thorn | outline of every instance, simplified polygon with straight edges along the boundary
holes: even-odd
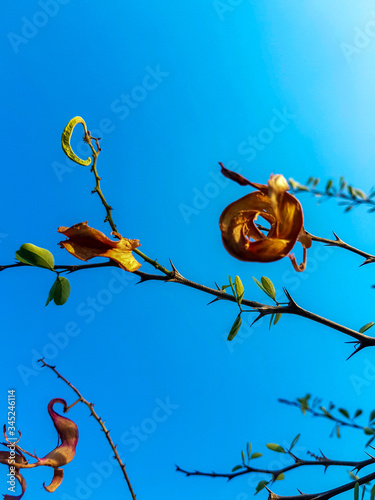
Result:
[[[183,277],[181,274],[174,265],[170,258],[169,260],[172,268],[173,273],[172,278],[168,279],[168,281],[178,281],[179,279],[183,279]]]
[[[217,290],[222,291],[221,289],[217,283],[216,281],[215,284],[217,288]]]
[[[270,494],[271,496],[272,494],[273,498],[277,498],[278,496],[267,487],[267,485],[264,485],[264,487]]]
[[[297,488],[296,488],[298,492],[302,495],[303,495],[302,491]]]
[[[173,271],[177,273],[178,272],[176,268],[170,258],[169,260],[172,267]]]
[[[360,346],[354,350],[354,352],[345,360],[347,361],[353,356],[357,353],[363,349],[364,349],[365,345],[361,345],[360,343]]]
[[[221,300],[223,299],[221,299],[217,297],[217,298],[214,299],[208,303],[206,304],[209,305],[217,301]]]
[[[319,451],[324,459],[330,460],[328,458],[328,457],[325,456],[321,449],[319,449]]]
[[[283,287],[283,290],[285,294],[288,299],[289,303],[289,305],[294,307],[297,308],[299,307],[296,303],[292,298],[291,296],[285,287]]]
[[[342,241],[334,231],[332,231],[332,232],[335,237],[336,241],[338,241],[342,242]]]
[[[375,457],[366,452],[365,452],[370,458],[375,460]]]
[[[374,257],[370,257],[366,259],[365,260],[362,264],[361,263],[359,267],[361,267],[367,264],[375,262],[375,261]]]
[[[265,315],[262,313],[260,313],[258,317],[251,323],[250,328],[260,319]]]

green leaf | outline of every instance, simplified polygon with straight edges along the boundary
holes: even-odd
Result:
[[[354,480],[358,480],[360,478],[351,471],[348,471],[349,476]]]
[[[234,467],[233,466],[232,472],[234,472],[243,468],[243,465],[238,465]]]
[[[354,419],[361,415],[363,412],[361,409],[360,409],[356,410],[356,411],[353,418]]]
[[[269,278],[265,277],[261,277],[261,281],[267,295],[274,300],[275,300],[276,293],[275,290],[274,286],[272,282]]]
[[[375,434],[375,429],[368,427],[364,427],[364,429],[363,429],[365,434],[367,435],[371,435]]]
[[[370,496],[370,500],[375,500],[375,485],[374,485],[371,490]]]
[[[359,500],[359,486],[358,482],[356,482],[354,488],[354,500]]]
[[[258,452],[256,452],[252,454],[250,458],[251,459],[255,459],[260,457],[264,455],[263,454]]]
[[[294,449],[293,448],[297,443],[300,437],[300,434],[298,434],[293,440],[290,447],[290,450]]]
[[[241,451],[241,455],[243,463],[245,463],[245,455],[244,451]]]
[[[228,277],[229,279],[230,287],[232,291],[234,297],[236,298],[236,294],[232,280],[230,274]]]
[[[363,500],[366,492],[366,487],[364,484],[362,487],[362,491],[361,500]],[[365,483],[369,485],[371,484],[369,483]]]
[[[80,159],[73,151],[70,143],[72,134],[75,127],[79,122],[83,126],[85,134],[87,134],[87,127],[85,122],[82,117],[77,116],[69,121],[63,132],[61,139],[61,143],[63,151],[70,159],[76,163],[84,166],[88,166],[91,162],[91,158],[89,157],[85,160]]]
[[[15,254],[17,259],[21,262],[29,265],[48,269],[50,270],[54,270],[54,258],[51,252],[45,249],[41,248],[29,243],[21,245],[19,250]]]
[[[63,305],[67,301],[70,294],[70,283],[67,278],[58,276],[50,290],[47,300],[46,307],[50,302],[53,299],[56,305]]]
[[[370,322],[366,324],[359,329],[359,333],[363,333],[372,327],[375,323],[374,322]]]
[[[354,190],[352,186],[348,185],[347,188],[347,189],[349,193],[352,198],[355,198],[355,195]]]
[[[313,187],[315,187],[319,184],[320,180],[319,178],[314,178],[313,183],[312,182]]]
[[[275,315],[275,313],[273,313],[270,318],[269,329],[270,331],[272,324],[273,320]]]
[[[332,415],[323,407],[320,407],[321,410],[326,417],[330,419],[334,419]]]
[[[254,281],[260,289],[265,293],[267,294],[267,292],[263,285],[254,277],[253,278]]]
[[[340,432],[340,426],[338,425],[336,425],[336,434],[337,438],[340,438],[341,437]]]
[[[301,407],[301,411],[304,415],[306,414],[306,410],[310,409],[309,408],[308,400],[309,400],[311,396],[312,395],[308,394],[303,398],[297,398],[297,401],[300,403]]]
[[[325,189],[326,193],[328,193],[330,189],[331,189],[333,185],[333,181],[332,180],[328,180],[327,185],[326,183],[326,187]]]
[[[286,476],[282,473],[280,473],[275,479],[276,481],[283,480],[285,477]]]
[[[277,452],[282,453],[286,453],[283,447],[277,444],[273,443],[270,443],[266,444],[266,447],[271,450]]]
[[[46,306],[54,299],[54,295],[57,281],[56,279],[52,286],[49,292],[48,298],[47,299]]]
[[[282,317],[282,313],[276,313],[274,322],[273,323],[275,326],[281,318]]]
[[[354,192],[356,196],[362,198],[362,199],[366,199],[367,197],[365,193],[361,190],[357,188],[353,190],[355,191]]]
[[[239,276],[235,276],[235,288],[237,296],[237,300],[238,304],[241,304],[244,294],[244,288],[241,280]]]
[[[350,418],[349,414],[347,410],[343,408],[339,408],[338,410],[342,415],[348,419]]]
[[[252,449],[252,443],[247,442],[246,448],[248,457],[249,457]]]
[[[68,299],[70,294],[71,286],[70,288],[70,283],[67,278],[63,277],[58,277],[57,280],[58,282],[56,286],[54,297],[54,301],[56,305],[63,305]]]
[[[239,330],[241,326],[242,322],[241,314],[239,314],[234,322],[229,334],[227,338],[228,341],[231,341],[235,337]]]
[[[375,410],[372,410],[370,414],[369,421],[370,422],[372,422],[375,418]]]
[[[259,482],[256,488],[256,492],[255,494],[259,493],[268,483],[270,481],[267,481],[263,480]]]

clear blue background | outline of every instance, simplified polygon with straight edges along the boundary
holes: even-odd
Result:
[[[311,175],[327,180],[343,175],[352,184],[366,191],[373,185],[375,117],[375,9],[373,2],[328,0],[269,2],[238,0],[178,2],[54,1],[5,2],[0,22],[2,118],[0,125],[2,149],[1,264],[13,263],[15,251],[26,241],[52,250],[59,265],[77,262],[59,247],[57,228],[84,221],[110,235],[98,197],[89,194],[95,185],[89,170],[66,160],[60,146],[61,131],[73,116],[82,115],[92,133],[102,136],[99,165],[103,188],[119,230],[125,237],[140,239],[143,252],[168,266],[169,257],[184,276],[209,286],[226,283],[228,274],[241,276],[249,299],[268,301],[251,278],[271,277],[281,297],[283,285],[303,307],[355,329],[374,319],[375,279],[373,266],[358,267],[363,259],[340,249],[328,249],[317,243],[309,250],[307,271],[297,276],[287,258],[269,265],[242,263],[230,257],[222,247],[218,223],[222,209],[248,191],[218,176],[218,160],[256,182],[265,183],[272,172],[304,182]],[[107,424],[124,460],[138,499],[189,499],[244,500],[252,498],[257,481],[266,477],[244,476],[228,483],[223,479],[187,478],[175,471],[174,463],[186,468],[227,472],[240,461],[240,451],[249,440],[264,456],[256,461],[259,467],[281,467],[285,458],[264,448],[268,441],[287,445],[301,431],[297,452],[302,457],[321,448],[329,458],[363,460],[365,435],[344,428],[344,440],[330,439],[331,423],[302,417],[298,411],[277,403],[278,396],[292,399],[308,392],[353,411],[361,407],[366,413],[374,408],[375,353],[369,348],[345,363],[352,348],[342,334],[296,317],[284,317],[270,332],[266,321],[244,328],[230,345],[225,339],[237,312],[233,303],[216,303],[207,307],[210,296],[178,285],[150,282],[136,286],[135,276],[122,274],[122,284],[110,269],[85,271],[71,275],[72,293],[66,306],[44,305],[53,277],[48,271],[21,268],[1,272],[2,333],[1,422],[6,422],[8,388],[17,388],[17,423],[22,432],[22,446],[43,456],[56,445],[56,435],[46,411],[47,402],[55,396],[74,402],[74,393],[51,372],[34,366],[42,354],[90,400]],[[80,440],[75,460],[64,468],[65,478],[53,497],[62,500],[130,497],[121,473],[98,426],[85,406],[79,404],[68,414],[80,427]],[[374,216],[362,208],[345,214],[334,200],[320,204],[307,194],[299,196],[304,208],[306,230],[328,239],[333,229],[343,240],[374,253]],[[294,471],[272,488],[279,494],[318,492],[348,481],[347,472],[315,469]],[[43,468],[25,472],[28,488],[25,499],[50,498],[42,489],[43,480],[48,483],[53,471]],[[278,113],[289,117],[274,135],[264,132]],[[254,136],[262,148],[252,153],[245,141]],[[78,130],[71,143],[85,156]],[[134,427],[141,427],[142,437],[128,441]],[[161,401],[173,404],[166,414],[157,410]],[[6,467],[2,467],[1,493],[5,493]],[[57,335],[73,325],[75,336]],[[130,106],[120,101],[131,95]],[[160,75],[145,80],[150,71]],[[153,272],[145,263],[141,270]],[[95,299],[97,310],[88,304]]]

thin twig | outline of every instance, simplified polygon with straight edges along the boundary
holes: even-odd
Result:
[[[219,477],[226,478],[228,481],[240,476],[252,473],[270,474],[275,479],[281,474],[283,474],[291,470],[306,466],[322,466],[326,469],[332,466],[348,466],[357,471],[361,470],[363,468],[375,463],[375,458],[371,458],[361,461],[339,460],[332,460],[325,457],[318,458],[317,460],[305,460],[298,458],[293,455],[294,463],[287,466],[276,469],[258,468],[252,467],[246,464],[243,464],[243,470],[238,470],[234,472],[226,473],[207,472],[203,472],[196,470],[192,471],[188,471],[177,466],[176,467],[176,471],[183,473],[187,476],[202,476],[215,478]]]
[[[277,402],[287,405],[296,407],[304,413],[309,413],[314,417],[318,417],[325,418],[333,422],[338,426],[347,427],[363,431],[368,430],[367,434],[374,436],[375,430],[371,423],[367,426],[360,425],[354,422],[348,416],[348,420],[346,421],[338,417],[332,413],[333,408],[328,410],[323,411],[322,407],[319,407],[320,412],[309,406],[304,406],[301,402],[297,401],[291,401],[283,398],[279,398]]]
[[[114,444],[108,430],[105,425],[104,421],[97,414],[94,409],[94,405],[85,399],[77,388],[73,386],[70,382],[57,371],[55,366],[52,366],[46,363],[43,358],[38,360],[38,362],[41,362],[43,367],[48,367],[61,379],[76,393],[79,398],[79,401],[85,404],[90,410],[91,414],[100,425],[115,455],[115,458],[119,464],[129,489],[131,495],[133,500],[136,500],[136,496],[134,492],[127,473],[125,468],[125,464],[122,462],[121,458],[118,453],[117,449],[117,445]]]
[[[324,243],[328,246],[334,246],[342,248],[351,252],[359,255],[365,258],[365,261],[361,265],[370,263],[375,262],[375,256],[369,253],[356,248],[348,244],[339,238],[335,232],[333,232],[336,240],[332,240],[312,235],[313,234],[306,232],[313,241]]]
[[[332,185],[323,190],[318,189],[313,186],[305,185],[299,183],[290,178],[289,181],[292,187],[291,191],[295,193],[305,193],[307,192],[321,199],[337,198],[345,201],[339,202],[342,205],[347,205],[346,212],[360,205],[369,205],[373,207],[368,210],[371,212],[375,210],[375,200],[373,199],[374,193],[373,189],[368,196],[362,191],[351,186],[344,185],[341,189],[337,189]],[[348,192],[343,191],[347,187]],[[332,181],[328,181],[329,184]]]
[[[106,211],[106,216],[104,221],[109,223],[115,236],[119,236],[117,229],[112,217],[112,213],[113,208],[108,204],[101,189],[101,185],[100,184],[101,178],[98,173],[97,168],[97,159],[101,149],[99,146],[99,138],[95,138],[91,136],[89,131],[84,137],[85,142],[89,145],[92,151],[93,155],[93,164],[91,170],[94,174],[96,183],[96,185],[92,193],[96,192],[99,196],[102,203]],[[139,250],[140,249],[134,248],[133,252],[142,258],[156,269],[160,271],[167,276],[172,276],[173,272],[167,269],[163,266],[158,263],[155,259],[152,259]],[[96,141],[97,151],[92,144],[91,139],[93,139]]]

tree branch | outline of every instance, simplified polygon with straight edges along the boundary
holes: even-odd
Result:
[[[375,191],[372,189],[370,193],[367,195],[361,190],[347,184],[343,178],[340,179],[340,185],[338,189],[333,186],[333,181],[329,179],[324,190],[320,190],[316,188],[317,184],[319,183],[319,179],[311,177],[306,186],[290,178],[289,182],[292,188],[291,192],[298,193],[308,192],[321,199],[337,198],[343,200],[343,201],[338,204],[346,205],[345,211],[349,211],[354,208],[361,205],[370,205],[369,213],[375,211],[375,201],[373,198]]]
[[[296,462],[292,464],[279,469],[255,468],[246,464],[242,465],[244,469],[228,473],[224,473],[193,471],[188,471],[183,469],[176,465],[176,470],[188,476],[220,477],[225,478],[229,481],[237,477],[251,473],[262,473],[271,475],[274,481],[280,474],[283,474],[291,470],[306,466],[322,466],[326,469],[331,466],[348,466],[358,471],[367,466],[375,463],[375,458],[370,458],[362,461],[338,460],[332,460],[325,457],[319,458],[315,460],[303,460],[291,455]]]
[[[328,246],[334,246],[342,248],[351,252],[359,255],[365,258],[365,261],[361,265],[369,264],[370,263],[375,262],[375,256],[369,253],[365,252],[350,245],[346,243],[337,236],[335,232],[333,232],[336,240],[332,240],[312,235],[306,231],[307,235],[314,241],[324,243]]]
[[[134,492],[125,468],[125,466],[120,457],[117,450],[117,445],[114,444],[109,433],[109,430],[106,428],[104,420],[102,420],[94,410],[94,405],[85,399],[77,388],[73,386],[70,382],[57,371],[55,366],[52,366],[46,363],[43,358],[38,360],[42,365],[43,367],[47,367],[53,371],[57,376],[57,377],[61,379],[76,393],[79,398],[79,402],[84,403],[90,410],[92,415],[101,427],[114,453],[116,459],[120,466],[125,479],[129,490],[133,500],[136,500],[136,496]]]
[[[269,305],[246,299],[242,299],[241,306],[246,306],[252,308],[252,312],[258,312],[259,316],[254,320],[256,321],[265,316],[275,314],[289,314],[299,316],[324,325],[340,332],[355,339],[355,348],[353,352],[347,359],[366,347],[375,346],[375,338],[371,337],[304,309],[297,304],[284,287],[284,292],[288,299],[288,305]],[[223,300],[237,303],[236,297],[218,288],[214,289],[187,279],[182,276],[172,264],[173,270],[169,276],[165,276],[146,273],[137,270],[133,273],[140,277],[140,282],[150,281],[152,280],[176,283],[185,286],[199,290],[210,295],[215,296],[217,300]],[[62,272],[73,273],[85,269],[89,269],[107,267],[119,267],[114,261],[104,262],[105,263],[77,265],[58,265],[54,267]],[[9,268],[26,266],[28,264],[18,263],[6,266],[0,266],[0,271]]]

